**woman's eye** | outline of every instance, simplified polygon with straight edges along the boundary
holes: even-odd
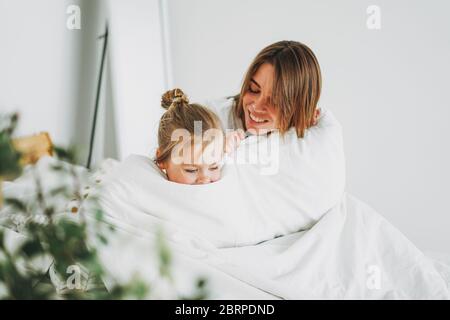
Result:
[[[218,170],[220,168],[217,166],[213,167],[208,168],[212,171]]]
[[[250,86],[249,85],[248,91],[254,94],[256,94],[260,92],[256,89],[254,89]]]
[[[193,173],[197,172],[197,169],[184,169],[184,171],[189,173]]]

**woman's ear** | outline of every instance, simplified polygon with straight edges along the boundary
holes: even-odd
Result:
[[[321,115],[321,111],[320,108],[316,108],[314,111],[314,113],[311,126],[313,126],[317,125],[318,122]]]

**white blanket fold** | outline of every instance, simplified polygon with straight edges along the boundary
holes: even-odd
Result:
[[[450,299],[450,265],[439,264],[439,268],[396,229],[370,207],[350,195],[344,194],[339,204],[324,214],[312,228],[282,236],[254,245],[219,248],[206,239],[190,235],[183,230],[164,228],[174,259],[174,273],[179,292],[186,292],[194,276],[201,275],[207,277],[211,287],[212,298],[227,299],[264,299],[271,298],[294,299]],[[130,275],[137,273],[151,281],[157,281],[154,247],[155,236],[159,223],[155,220],[151,229],[148,224],[136,226],[110,216],[108,220],[117,227],[116,238],[108,247],[101,251],[101,257],[110,272],[120,279],[129,279]]]

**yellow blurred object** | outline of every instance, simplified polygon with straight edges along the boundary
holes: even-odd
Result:
[[[29,164],[33,164],[37,162],[41,157],[46,155],[51,156],[53,155],[53,145],[49,135],[46,131],[36,135],[18,138],[12,140],[13,147],[19,152],[21,153],[20,164],[22,166]],[[2,180],[8,180],[8,177],[0,177],[0,207],[1,209],[3,204],[2,185]]]
[[[17,138],[12,140],[13,147],[21,154],[20,164],[23,166],[36,163],[41,157],[46,155],[51,156],[53,155],[53,145],[49,135],[46,131],[36,135],[25,137]]]

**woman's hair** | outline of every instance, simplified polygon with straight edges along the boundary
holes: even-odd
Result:
[[[243,96],[249,89],[250,83],[252,78],[262,64],[267,63],[271,64],[274,69],[274,78],[272,92],[272,103],[277,110],[277,124],[278,128],[282,134],[292,127],[295,127],[298,137],[303,137],[306,129],[310,127],[314,121],[315,111],[320,97],[321,89],[321,71],[316,57],[310,48],[301,43],[293,41],[281,41],[270,45],[263,49],[255,58],[249,68],[244,79],[240,94],[236,98],[236,103],[234,109],[234,116],[244,121]]]
[[[196,104],[190,104],[188,99],[181,89],[175,88],[177,89],[170,90],[163,94],[161,100],[161,105],[166,111],[161,117],[158,130],[158,146],[160,151],[155,160],[158,163],[168,160],[174,147],[180,142],[178,141],[172,141],[172,133],[177,129],[184,129],[188,131],[192,137],[196,134],[194,125],[195,121],[201,121],[202,127],[201,134],[211,128],[222,129],[220,121],[214,113],[202,105]]]

